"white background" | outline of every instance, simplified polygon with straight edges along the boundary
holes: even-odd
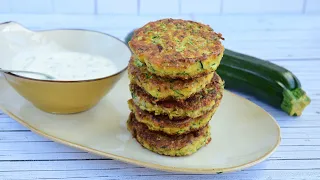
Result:
[[[20,13],[43,14],[52,14],[56,13],[65,14],[93,14],[134,15],[167,14],[175,15],[182,14],[202,14],[206,15],[215,14],[277,14],[309,14],[320,13],[320,0],[0,0],[0,13]]]

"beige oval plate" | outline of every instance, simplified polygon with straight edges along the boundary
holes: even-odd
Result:
[[[223,99],[219,108],[211,121],[212,140],[211,143],[194,154],[187,157],[168,157],[159,155],[142,148],[131,136],[126,128],[126,123],[129,113],[127,101],[130,97],[128,85],[129,81],[125,74],[113,90],[95,107],[89,111],[78,114],[70,115],[55,115],[46,113],[39,110],[20,96],[8,85],[4,79],[0,77],[0,106],[4,112],[17,121],[33,131],[52,140],[99,155],[146,167],[167,171],[194,173],[218,173],[235,171],[252,166],[264,160],[272,154],[278,146],[280,142],[280,128],[274,119],[266,112],[258,106],[245,99],[233,94],[225,90]]]

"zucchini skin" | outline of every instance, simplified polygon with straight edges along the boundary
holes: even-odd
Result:
[[[223,62],[222,60],[222,65],[232,67],[235,69],[240,69],[249,73],[254,74],[260,77],[269,79],[271,81],[277,81],[281,82],[284,86],[291,90],[302,87],[301,86],[301,84],[297,77],[291,72],[283,67],[282,67],[271,62],[267,61],[251,56],[243,54],[227,49],[224,51]]]
[[[225,88],[230,90],[234,90],[254,96],[254,97],[275,107],[280,108],[280,105],[282,101],[281,95],[282,89],[281,87],[265,79],[261,79],[261,78],[254,75],[238,69],[233,69],[229,67],[224,66],[220,66],[217,72],[220,76],[225,82]]]
[[[286,69],[273,63],[254,57],[239,53],[226,49],[222,60],[217,72],[225,82],[225,88],[242,92],[247,94],[252,95],[258,99],[284,111],[291,116],[300,116],[305,108],[310,104],[311,100],[307,95],[304,90],[302,90],[300,81],[293,73]]]

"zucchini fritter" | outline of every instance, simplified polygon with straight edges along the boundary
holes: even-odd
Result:
[[[137,121],[133,113],[131,113],[127,122],[127,127],[130,132],[135,139],[144,147],[149,150],[159,154],[170,156],[185,156],[190,155],[194,153],[199,149],[209,143],[211,140],[210,126],[208,125],[201,129],[184,135],[174,135],[174,136],[155,131],[150,131],[146,125]]]
[[[188,98],[184,100],[178,101],[173,99],[165,100],[159,100],[151,96],[147,93],[141,88],[137,85],[132,83],[130,85],[130,89],[134,103],[141,109],[150,112],[154,113],[156,115],[168,115],[170,119],[178,117],[179,118],[188,117],[195,118],[203,115],[212,109],[215,104],[222,98],[223,94],[224,86],[224,82],[217,73],[214,73],[214,76],[211,82],[204,89]]]
[[[174,79],[179,78],[184,79],[188,79],[201,76],[207,74],[216,70],[223,56],[224,48],[220,40],[223,39],[222,35],[213,31],[212,27],[197,22],[177,19],[163,19],[148,23],[135,31],[133,37],[128,43],[134,54],[143,62],[147,65],[148,71],[162,77],[169,77]]]
[[[134,57],[131,57],[128,68],[128,74],[130,81],[135,83],[142,88],[148,93],[152,96],[160,100],[171,98],[180,99],[185,99],[189,97],[197,92],[201,90],[210,82],[213,77],[213,73],[209,73],[209,74],[192,79],[187,80],[175,79],[169,79],[164,77],[160,77],[153,74],[148,71],[146,65]]]
[[[130,110],[133,112],[137,121],[147,125],[148,129],[154,131],[160,131],[170,135],[179,135],[188,133],[194,131],[198,130],[206,126],[211,119],[213,115],[216,111],[220,102],[216,102],[216,103],[212,109],[207,113],[201,116],[196,118],[192,118],[188,117],[180,119],[169,119],[169,117],[165,115],[154,115],[146,111],[141,110],[139,107],[134,104],[132,99],[128,101],[128,102]]]

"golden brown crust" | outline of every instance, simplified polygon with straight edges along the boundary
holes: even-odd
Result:
[[[207,125],[207,124],[211,119],[213,115],[218,107],[220,103],[220,101],[217,102],[211,110],[207,113],[199,117],[195,118],[186,117],[184,118],[175,118],[171,119],[166,115],[155,115],[149,112],[141,110],[138,106],[135,105],[132,99],[128,101],[128,102],[130,110],[134,113],[136,120],[141,123],[145,124],[148,126],[149,130],[157,131],[161,131],[167,134],[173,135],[177,135],[186,134],[193,131],[196,131],[202,128]]]
[[[191,79],[184,80],[167,78],[158,76],[153,74],[148,71],[146,65],[134,57],[132,56],[129,63],[128,68],[128,72],[130,80],[142,88],[148,93],[152,96],[160,100],[172,98],[177,99],[185,99],[189,97],[204,88],[208,84],[210,83],[213,76],[213,72],[206,75]]]
[[[175,19],[164,19],[152,22],[151,22],[136,30],[130,42],[130,47],[135,51],[137,55],[144,55],[150,57],[149,60],[159,64],[176,62],[187,63],[193,63],[199,60],[205,60],[209,56],[213,54],[217,55],[221,53],[221,43],[218,39],[223,39],[221,33],[215,33],[211,27],[197,22],[187,20]],[[184,51],[177,49],[182,44],[185,46]],[[160,42],[155,42],[155,36],[157,36]],[[186,38],[193,43],[188,42],[183,44]],[[192,42],[192,40],[197,40],[197,42]]]
[[[143,143],[147,143],[150,147],[157,149],[165,148],[169,150],[178,150],[185,147],[200,137],[204,137],[207,136],[209,127],[208,125],[201,129],[197,131],[191,132],[187,134],[181,135],[170,135],[160,132],[154,131],[150,131],[146,125],[137,121],[133,113],[131,113],[129,119],[127,123],[128,124],[128,128],[130,131],[133,137],[136,138],[139,136],[139,139],[143,140]],[[206,142],[209,143],[210,139]]]
[[[133,93],[138,96],[155,105],[156,106],[168,108],[174,107],[178,107],[183,109],[186,111],[191,111],[196,110],[204,106],[211,104],[211,102],[218,98],[218,99],[222,99],[222,94],[221,96],[223,85],[221,79],[218,75],[216,72],[211,82],[203,90],[184,100],[179,101],[179,100],[174,99],[164,100],[160,100],[151,96],[147,93],[141,88],[135,84],[130,83],[130,88],[131,92],[135,92]]]
[[[150,22],[135,31],[131,41],[129,41],[129,45],[134,54],[140,59],[141,59],[151,66],[163,67],[164,69],[169,68],[174,68],[178,72],[170,75],[185,79],[190,78],[187,76],[180,76],[179,73],[183,73],[187,68],[196,63],[207,60],[209,58],[214,59],[223,54],[224,48],[220,40],[223,39],[222,35],[213,31],[213,29],[206,25],[196,22],[187,20],[175,19],[161,19],[161,20]],[[193,78],[198,74],[208,73],[208,68],[204,71],[199,71],[192,75]],[[167,73],[161,73],[157,75],[165,76]],[[152,72],[156,74],[159,72]]]

